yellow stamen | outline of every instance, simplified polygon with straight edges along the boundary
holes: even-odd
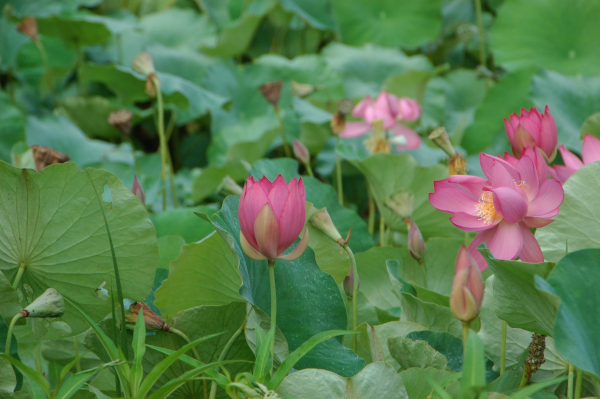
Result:
[[[373,133],[364,142],[366,148],[369,152],[373,154],[382,153],[391,153],[391,146],[386,136],[386,133],[383,127],[383,121],[379,120],[375,120],[373,123]]]
[[[482,195],[477,205],[476,204],[477,215],[479,218],[479,220],[483,220],[485,224],[490,225],[498,215],[495,209],[493,201],[493,195],[491,191],[483,191]]]

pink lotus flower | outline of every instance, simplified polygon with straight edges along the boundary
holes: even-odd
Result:
[[[565,148],[564,145],[560,145],[559,149],[565,165],[555,165],[550,169],[550,173],[553,178],[563,183],[579,169],[585,165],[600,160],[600,140],[592,135],[586,133],[584,137],[581,154],[582,154],[582,161],[574,154]]]
[[[469,247],[469,252],[477,261],[481,270],[487,269],[487,263],[476,247],[484,242],[497,259],[515,259],[519,257],[526,262],[543,262],[544,258],[539,245],[529,229],[542,227],[552,222],[551,218],[557,214],[564,197],[564,192],[560,183],[547,178],[546,168],[540,174],[531,156],[524,156],[513,165],[503,159],[482,153],[480,157],[480,163],[487,179],[474,176],[455,175],[443,180],[434,182],[434,192],[429,195],[430,204],[439,210],[454,214],[449,220],[462,230],[478,232]]]
[[[521,109],[521,117],[514,113],[504,120],[506,132],[515,156],[519,159],[524,149],[531,146],[540,148],[546,159],[550,162],[553,160],[556,154],[558,141],[556,123],[550,112],[546,105],[544,114],[540,114],[536,108],[532,108],[528,111]]]
[[[450,308],[455,317],[462,321],[469,322],[478,316],[481,306],[484,294],[484,282],[479,268],[477,263],[464,245],[462,245],[457,256],[455,271],[450,298]]]
[[[270,182],[266,177],[262,177],[257,183],[252,176],[248,178],[241,195],[238,212],[240,227],[240,239],[242,248],[247,256],[255,260],[273,259],[296,260],[305,250],[308,243],[308,230],[306,229],[301,240],[294,250],[287,255],[281,256],[294,242],[301,232],[305,224],[305,214],[306,197],[302,177],[297,181],[295,177],[288,185],[280,174],[274,182]]]
[[[342,137],[350,138],[364,135],[373,129],[373,122],[377,120],[382,120],[384,130],[392,130],[393,134],[391,141],[395,144],[398,151],[403,151],[407,149],[417,149],[420,145],[420,137],[415,131],[397,121],[412,121],[418,119],[421,113],[421,109],[416,101],[408,98],[399,99],[394,95],[382,91],[375,101],[369,96],[365,97],[353,110],[353,116],[364,119],[364,122],[347,122],[344,130],[341,134]]]

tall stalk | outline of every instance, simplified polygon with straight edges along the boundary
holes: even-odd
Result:
[[[340,143],[340,139],[339,135],[336,135],[336,176],[337,184],[338,200],[339,204],[343,206],[343,185],[342,178],[341,159],[339,154],[337,151],[338,148]]]
[[[357,331],[357,302],[358,280],[358,274],[356,261],[353,253],[349,246],[346,244],[342,247],[347,253],[349,255],[352,266],[353,266],[352,271],[353,282],[352,293],[352,321],[353,331]],[[357,349],[357,337],[355,333],[352,338],[353,342],[353,349],[356,353]]]
[[[293,158],[292,152],[286,136],[284,122],[282,117],[278,106],[274,104],[274,108],[280,127],[280,131],[283,143],[285,155],[289,158]]]

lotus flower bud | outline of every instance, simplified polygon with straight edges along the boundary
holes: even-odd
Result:
[[[412,257],[417,261],[421,261],[425,255],[426,251],[426,246],[422,234],[417,226],[414,221],[411,221],[410,227],[408,233],[408,245],[409,251]]]
[[[134,329],[136,323],[140,312],[144,311],[143,312],[144,319],[144,323],[147,329],[154,330],[160,330],[168,332],[172,327],[165,323],[163,319],[149,308],[145,303],[141,302],[136,302],[131,304],[125,315],[126,325],[127,329]]]
[[[303,98],[311,94],[316,91],[316,89],[314,85],[300,83],[293,81],[291,84],[291,90],[293,95]]]
[[[44,293],[37,298],[22,311],[21,312],[24,317],[42,318],[47,317],[54,318],[61,317],[65,312],[65,305],[64,300],[60,293],[53,288],[48,288]]]
[[[429,134],[429,138],[449,156],[453,158],[456,154],[456,152],[450,141],[445,127],[438,127]]]
[[[137,72],[147,77],[151,75],[156,73],[154,65],[153,60],[150,54],[146,52],[142,52],[135,57],[132,62],[132,69]]]
[[[253,177],[249,177],[243,189],[239,203],[238,214],[241,232],[240,237],[241,246],[246,255],[254,260],[272,260],[279,259],[291,261],[296,259],[302,255],[308,244],[308,229],[305,230],[301,240],[293,251],[286,255],[282,255],[294,242],[301,232],[305,225],[306,211],[306,198],[303,180],[294,178],[287,184],[283,176],[279,175],[272,183],[265,176],[256,182]]]
[[[308,165],[310,162],[310,154],[307,148],[303,143],[296,139],[294,139],[293,148],[293,152],[295,157],[304,165]]]
[[[354,267],[351,263],[351,266],[349,274],[344,278],[343,285],[344,290],[346,294],[349,298],[353,297],[354,272]],[[357,291],[360,286],[360,278],[358,274],[357,275]]]
[[[450,299],[450,308],[455,317],[464,322],[469,322],[478,316],[483,298],[484,294],[484,282],[478,264],[468,251],[466,247],[462,245],[457,257],[455,272]]]
[[[243,191],[242,187],[238,184],[229,176],[225,176],[221,183],[217,189],[217,193],[227,196],[230,195],[242,196],[241,195]]]
[[[281,91],[283,82],[281,81],[275,81],[273,82],[268,82],[260,86],[259,89],[265,99],[275,107],[277,107],[280,96]]]
[[[395,214],[401,218],[406,218],[411,216],[413,212],[414,202],[414,194],[406,191],[399,191],[392,195],[385,203]]]
[[[133,116],[132,112],[126,109],[120,109],[120,110],[113,112],[109,115],[108,122],[122,133],[127,136],[129,136],[131,129],[131,125]]]
[[[37,22],[34,17],[26,17],[17,25],[17,30],[21,32],[36,42],[38,39],[38,33]]]
[[[335,226],[326,208],[322,208],[313,214],[309,220],[309,221],[314,227],[322,232],[334,241],[343,246],[346,242],[341,235]]]
[[[145,205],[145,192],[139,181],[136,174],[135,176],[134,174],[134,181],[131,188],[132,193],[138,197],[142,203],[143,204]]]
[[[524,149],[528,147],[538,147],[548,162],[551,162],[556,156],[558,140],[556,123],[549,110],[547,105],[543,114],[540,114],[536,108],[532,108],[528,111],[522,108],[520,117],[515,113],[504,119],[505,127],[507,135],[512,147],[514,155],[519,159]]]
[[[398,100],[398,119],[402,121],[413,121],[417,120],[420,116],[422,112],[421,106],[419,104],[416,100],[407,97],[403,97]]]

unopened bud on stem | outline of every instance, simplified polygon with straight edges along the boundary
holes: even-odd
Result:
[[[319,230],[325,234],[331,239],[336,242],[342,247],[348,243],[351,233],[351,228],[346,239],[343,239],[341,235],[335,226],[326,208],[322,208],[313,214],[309,220],[309,221],[315,228]]]
[[[302,142],[297,139],[294,139],[293,148],[293,152],[295,157],[304,165],[308,165],[310,162],[310,154],[307,148]]]
[[[425,255],[426,251],[426,246],[422,234],[417,226],[414,221],[411,221],[410,227],[408,233],[408,245],[409,251],[412,257],[417,261],[421,261]]]
[[[351,264],[351,266],[349,274],[344,278],[343,285],[344,290],[346,294],[349,298],[353,298],[354,278],[354,265]],[[357,273],[357,291],[360,286],[360,279]]]
[[[21,313],[24,317],[41,318],[49,317],[54,318],[61,317],[65,312],[65,305],[64,300],[61,294],[53,288],[49,288],[24,309]]]
[[[429,138],[449,156],[452,157],[456,155],[456,152],[449,139],[446,129],[442,126],[435,129],[429,134]]]
[[[143,204],[145,204],[145,192],[142,186],[137,177],[137,175],[134,175],[134,181],[131,188],[132,193],[138,197],[142,203]]]

